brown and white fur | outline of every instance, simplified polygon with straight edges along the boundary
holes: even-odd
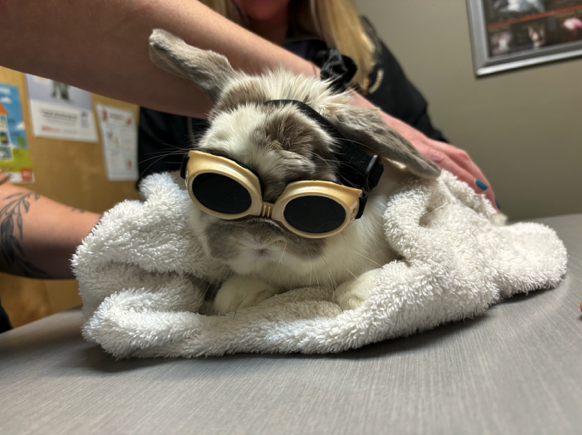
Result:
[[[302,113],[293,105],[262,105],[266,100],[291,99],[305,102],[335,125],[344,135],[386,158],[384,175],[370,196],[363,216],[339,234],[324,239],[308,239],[292,234],[270,219],[256,217],[238,221],[225,221],[194,208],[189,220],[193,231],[200,236],[206,252],[213,258],[229,266],[235,274],[218,289],[214,304],[216,313],[232,312],[244,307],[254,305],[278,293],[295,288],[316,285],[333,286],[336,302],[344,309],[356,308],[366,296],[381,266],[395,259],[395,253],[388,245],[383,233],[382,216],[389,197],[405,177],[412,175],[434,178],[441,173],[436,166],[419,155],[413,146],[383,122],[377,110],[351,106],[349,93],[333,94],[326,83],[315,78],[291,73],[282,69],[259,76],[250,76],[234,70],[224,56],[190,46],[180,39],[162,30],[155,30],[150,38],[150,57],[155,64],[166,71],[195,82],[215,106],[209,114],[210,128],[197,143],[197,149],[225,156],[243,163],[260,177],[264,201],[274,202],[289,182],[301,180],[321,180],[336,181],[337,162],[333,156],[334,141],[317,123]]]

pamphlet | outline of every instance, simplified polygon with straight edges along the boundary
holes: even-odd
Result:
[[[97,104],[97,108],[103,147],[108,177],[109,180],[125,180],[134,181],[138,179],[137,155],[137,130],[133,112],[119,108]]]
[[[21,103],[18,88],[10,85],[0,83],[0,167],[4,172],[10,176],[11,183],[30,183],[34,182],[34,178],[25,127],[23,119]]]
[[[34,136],[88,142],[97,142],[97,135],[90,93],[75,87],[56,81],[26,74],[26,78],[28,89]]]

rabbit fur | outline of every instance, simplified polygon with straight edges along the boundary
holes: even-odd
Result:
[[[271,100],[288,99],[303,101],[332,123],[345,136],[384,158],[385,170],[377,187],[370,194],[364,215],[340,233],[323,239],[306,239],[291,233],[270,219],[255,217],[239,221],[225,221],[206,213],[194,206],[188,220],[193,232],[199,235],[206,254],[232,269],[232,276],[219,288],[214,301],[214,312],[219,314],[254,305],[274,295],[290,289],[318,285],[332,285],[335,289],[334,298],[343,310],[353,309],[363,301],[382,265],[397,258],[384,236],[382,217],[390,195],[409,177],[437,178],[441,172],[437,166],[420,155],[408,141],[382,121],[378,110],[359,108],[351,105],[350,92],[336,93],[330,90],[328,83],[311,76],[298,75],[281,68],[258,75],[249,75],[233,69],[225,57],[214,52],[196,48],[163,30],[155,30],[150,37],[150,57],[157,66],[170,73],[194,82],[214,105],[208,116],[210,127],[201,137],[192,138],[196,149],[228,157],[244,164],[260,177],[264,201],[274,202],[289,182],[300,180],[323,180],[337,182],[337,161],[334,157],[334,139],[316,122],[304,114],[293,105],[267,106],[261,103]]]

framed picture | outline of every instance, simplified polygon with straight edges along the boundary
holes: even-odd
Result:
[[[582,0],[467,0],[472,38],[474,67],[476,75],[480,76],[508,70],[582,55]]]

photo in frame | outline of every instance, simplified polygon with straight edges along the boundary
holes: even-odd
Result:
[[[481,76],[508,70],[582,55],[582,0],[467,0],[472,40],[474,68],[476,76]]]

